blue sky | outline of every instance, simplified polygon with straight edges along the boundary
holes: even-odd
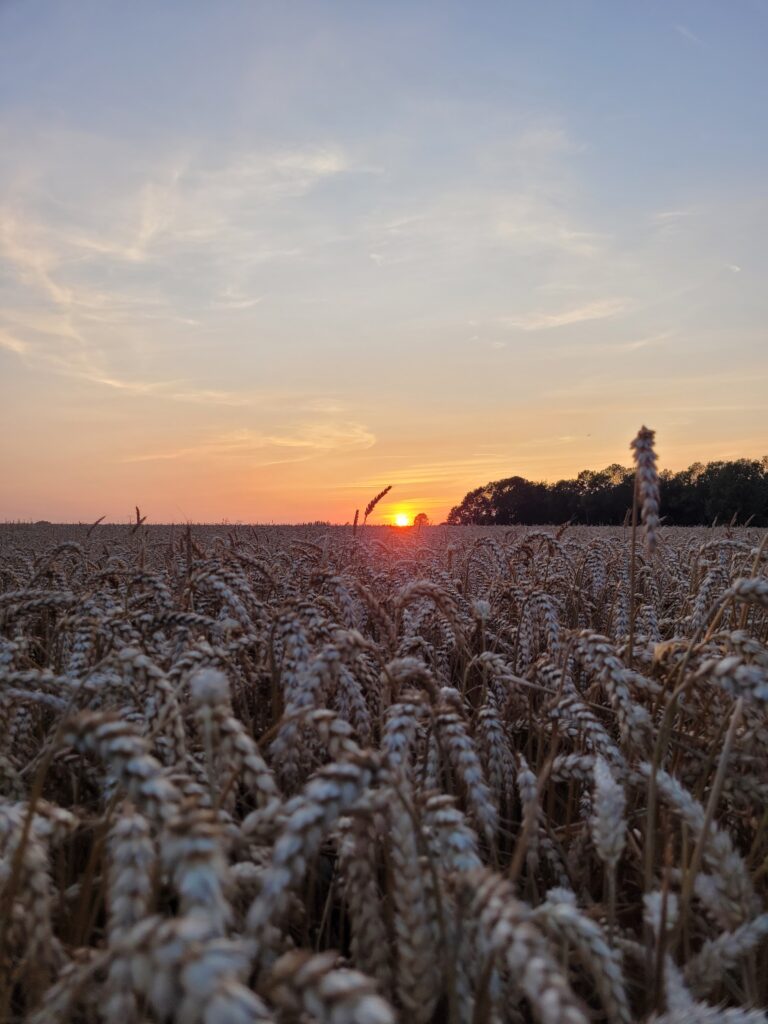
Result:
[[[768,4],[752,0],[735,3],[101,3],[0,0],[0,397],[6,437],[0,467],[6,481],[0,516],[119,517],[138,500],[159,518],[346,519],[377,485],[393,482],[392,504],[440,515],[470,487],[513,472],[549,479],[628,458],[626,444],[644,420],[658,431],[661,462],[675,469],[696,459],[762,455],[768,449],[766,307]]]

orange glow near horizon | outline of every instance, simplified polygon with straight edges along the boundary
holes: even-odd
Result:
[[[766,440],[750,430],[753,411],[728,427],[725,417],[711,413],[698,434],[690,434],[690,422],[677,424],[659,408],[655,416],[634,408],[620,412],[601,407],[601,429],[590,434],[591,419],[575,410],[547,409],[548,430],[532,442],[521,441],[536,416],[529,410],[507,409],[444,439],[428,435],[417,413],[415,427],[393,438],[388,423],[373,422],[377,442],[364,450],[334,450],[275,443],[276,433],[254,438],[233,433],[215,442],[190,443],[187,439],[203,432],[191,414],[201,410],[174,406],[174,422],[157,424],[161,403],[155,398],[116,394],[108,411],[99,409],[100,430],[90,429],[96,413],[96,386],[69,385],[84,412],[82,423],[70,422],[67,431],[57,430],[52,416],[62,400],[60,391],[53,393],[40,382],[40,390],[22,397],[9,389],[6,410],[16,422],[18,442],[0,447],[0,475],[13,483],[0,494],[0,520],[50,520],[56,522],[92,522],[103,514],[107,522],[134,522],[136,503],[151,523],[303,523],[321,520],[337,524],[351,523],[356,509],[361,509],[389,483],[393,489],[370,516],[371,524],[395,524],[397,515],[406,515],[409,526],[417,513],[425,513],[432,524],[440,524],[468,491],[514,474],[548,482],[573,477],[583,469],[601,470],[615,462],[630,464],[629,441],[645,419],[657,431],[659,469],[679,470],[696,461],[763,456]],[[514,439],[485,450],[481,447],[482,435]],[[154,430],[175,435],[167,447],[149,433]],[[580,434],[569,437],[555,432],[575,424]]]

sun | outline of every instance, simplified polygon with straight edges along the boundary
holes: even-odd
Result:
[[[397,513],[394,518],[395,525],[399,527],[405,527],[409,525],[409,517],[404,513]]]

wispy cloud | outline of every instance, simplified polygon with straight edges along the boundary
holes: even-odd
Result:
[[[250,296],[242,292],[235,288],[230,287],[225,289],[220,294],[212,303],[215,308],[225,310],[239,311],[252,309],[261,304],[265,300],[263,295]]]
[[[495,227],[497,237],[527,250],[546,249],[558,250],[565,254],[580,257],[592,257],[602,250],[607,240],[605,236],[577,225],[561,207],[559,202],[536,194],[523,194],[500,200]]]
[[[388,481],[397,486],[414,486],[448,482],[469,475],[476,475],[478,479],[491,477],[510,465],[511,460],[508,453],[500,453],[457,459],[435,459],[427,463],[419,462],[409,466],[395,469],[387,468],[385,474]],[[372,475],[359,480],[345,489],[367,488],[371,489],[381,484],[381,476]]]
[[[167,257],[169,247],[190,249],[248,232],[258,214],[273,205],[302,198],[323,182],[343,174],[370,173],[370,167],[352,160],[339,146],[234,153],[221,163],[182,153],[170,159],[157,158],[154,166],[135,171],[132,175],[113,173],[111,193],[95,196],[84,178],[81,190],[72,189],[45,222],[36,224],[33,211],[45,203],[50,182],[30,172],[30,186],[15,188],[13,201],[0,221],[0,240],[27,270],[43,270],[38,280],[58,300],[61,296],[47,279],[46,272],[52,258],[69,264],[98,257],[138,264],[153,257]],[[250,246],[249,258],[257,262],[295,253],[294,247]],[[118,157],[93,138],[88,141],[96,159],[116,161]],[[56,144],[63,150],[80,146],[83,140],[62,138]],[[41,252],[43,240],[48,250]]]
[[[554,155],[583,151],[584,145],[575,141],[563,125],[547,123],[532,125],[524,129],[517,137],[512,140],[511,147],[514,151],[522,155],[537,154],[548,157]]]
[[[252,395],[222,390],[197,388],[182,381],[169,381],[151,382],[121,379],[114,377],[93,375],[86,378],[94,382],[130,394],[153,397],[181,402],[187,402],[210,406],[242,407],[252,405],[254,400]]]
[[[632,352],[664,344],[668,340],[673,337],[675,332],[669,331],[665,331],[624,342],[620,342],[615,346],[615,350]]]
[[[700,47],[705,47],[707,44],[695,33],[688,27],[682,24],[676,24],[674,27],[675,32],[688,42]]]
[[[658,223],[666,223],[672,221],[682,220],[696,216],[697,211],[690,209],[672,209],[655,212],[652,219]]]
[[[428,261],[434,266],[471,258],[478,260],[495,258],[501,253],[548,253],[579,261],[593,258],[605,250],[609,240],[605,234],[592,230],[567,209],[566,198],[554,184],[546,193],[532,189],[449,189],[425,202],[422,197],[413,209],[401,208],[397,214],[371,216],[354,230],[361,235],[371,262],[380,267]]]
[[[376,436],[363,424],[349,421],[337,422],[309,422],[296,425],[293,429],[280,433],[261,432],[246,428],[233,431],[188,447],[135,454],[122,460],[128,462],[142,462],[214,457],[218,458],[229,457],[247,458],[269,449],[295,449],[303,458],[340,451],[364,450],[372,447],[376,442]]]
[[[27,349],[27,344],[23,341],[14,336],[4,329],[0,327],[0,347],[17,355],[23,355]]]
[[[330,178],[356,169],[347,153],[340,146],[313,147],[264,153],[260,152],[248,153],[222,167],[190,174],[191,193],[201,192],[206,195],[223,200],[231,198],[253,198],[260,202],[281,198],[293,198],[303,196],[319,183]]]
[[[630,308],[629,299],[617,297],[593,302],[585,305],[557,312],[535,312],[525,315],[504,317],[499,320],[503,326],[526,331],[536,331],[552,329],[588,321],[600,320],[616,316]]]
[[[91,345],[73,324],[73,318],[68,312],[39,312],[9,309],[0,314],[10,328],[0,325],[0,346],[13,353],[29,368],[47,371],[99,385],[131,395],[217,406],[247,406],[254,403],[253,393],[199,387],[189,380],[177,379],[148,381],[117,374],[107,369],[104,358],[98,345]]]
[[[195,328],[227,313],[251,317],[265,297],[253,280],[255,268],[302,255],[301,246],[269,243],[270,236],[277,240],[274,226],[254,244],[254,224],[276,205],[296,203],[322,181],[355,170],[352,161],[340,147],[324,146],[230,155],[219,165],[185,157],[158,164],[149,179],[124,174],[114,167],[107,193],[91,190],[86,176],[72,178],[66,196],[52,205],[48,193],[54,186],[42,167],[7,192],[0,210],[0,255],[6,266],[6,282],[0,288],[14,300],[0,304],[3,346],[33,368],[79,378],[130,394],[209,404],[244,405],[243,396],[206,387],[202,382],[167,380],[161,371],[151,382],[124,370],[127,362],[149,369],[164,350],[149,343],[146,325],[151,321],[164,334],[174,327]],[[78,139],[81,148],[96,150],[107,163],[116,155],[98,139]],[[64,136],[50,143],[70,153]]]

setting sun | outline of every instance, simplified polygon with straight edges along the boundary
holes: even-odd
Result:
[[[403,513],[397,513],[394,518],[395,525],[399,527],[405,527],[409,525],[409,518],[407,514]]]

